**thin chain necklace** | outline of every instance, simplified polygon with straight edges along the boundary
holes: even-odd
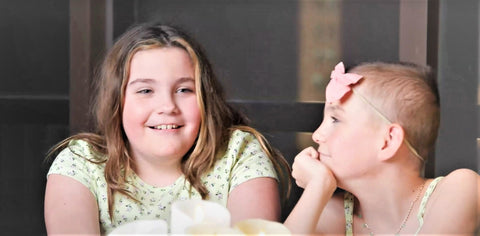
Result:
[[[402,222],[398,230],[396,231],[394,235],[397,236],[398,236],[401,230],[406,226],[406,222],[408,221],[409,217],[410,216],[413,209],[413,207],[419,198],[424,187],[426,181],[424,181],[418,188],[417,186],[418,192],[415,198],[411,203],[408,211],[406,216]],[[369,231],[369,235],[372,236],[376,234],[373,231],[366,222],[365,220],[359,212],[358,217],[362,219],[363,219],[364,223],[362,224],[362,228],[364,228],[368,230]]]

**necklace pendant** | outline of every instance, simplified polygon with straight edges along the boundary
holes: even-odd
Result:
[[[367,224],[368,223],[363,223],[362,226],[364,228],[369,228]]]
[[[374,233],[372,232],[369,233],[370,236],[374,236]]]

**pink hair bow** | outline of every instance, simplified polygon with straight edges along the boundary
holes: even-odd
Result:
[[[331,79],[326,88],[326,101],[331,102],[335,100],[340,100],[347,92],[351,90],[350,85],[357,83],[363,76],[357,74],[349,73],[345,73],[345,70],[343,62],[339,62],[335,67],[331,74]]]

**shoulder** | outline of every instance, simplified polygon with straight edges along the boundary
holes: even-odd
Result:
[[[95,180],[104,180],[104,163],[102,163],[102,156],[96,153],[90,144],[85,141],[79,140],[71,140],[67,146],[56,157],[51,165],[47,175],[56,174],[70,177],[82,183],[91,189],[94,184]]]
[[[478,180],[480,177],[477,173],[472,170],[463,168],[465,169],[458,169],[453,171],[445,177],[445,180],[454,181],[461,181],[461,182],[465,181],[465,178],[469,180]]]
[[[447,193],[451,192],[453,196],[454,195],[474,194],[479,192],[480,177],[477,173],[471,170],[467,169],[459,169],[452,172],[443,178],[438,185],[438,191],[440,192]]]
[[[214,171],[223,175],[228,175],[231,181],[232,186],[231,189],[244,182],[251,179],[261,177],[268,177],[277,178],[273,163],[263,149],[257,138],[252,133],[236,129],[232,132],[227,147],[217,160],[214,169]]]
[[[426,205],[425,216],[425,224],[424,228],[425,232],[430,232],[435,233],[435,230],[452,233],[471,232],[477,227],[480,210],[480,200],[479,196],[480,182],[480,178],[478,174],[471,170],[465,169],[458,169],[445,176],[437,185]]]
[[[77,139],[74,139],[69,141],[65,148],[59,152],[59,153],[55,158],[52,165],[58,164],[59,162],[62,163],[67,162],[84,163],[84,165],[91,165],[89,164],[95,165],[103,162],[106,160],[106,156],[101,154],[97,153],[93,147],[93,145],[86,141]]]
[[[268,157],[263,150],[261,145],[255,135],[249,132],[236,129],[232,132],[227,146],[225,151],[224,156],[228,158],[233,158],[235,162],[241,161],[253,157],[256,159],[260,158],[260,159],[264,158],[268,159]]]
[[[55,165],[59,163],[69,162],[84,163],[88,163],[93,161],[97,161],[97,162],[101,160],[101,155],[96,154],[91,144],[83,140],[74,139],[74,140],[69,141],[65,148],[58,153],[54,160],[52,165]]]
[[[240,129],[236,129],[231,132],[231,133],[229,141],[229,144],[236,143],[246,143],[254,141],[258,141],[254,135],[250,132],[241,130]]]
[[[84,140],[76,139],[72,139],[68,144],[67,148],[63,149],[65,150],[63,151],[68,150],[67,152],[74,154],[79,157],[92,161],[101,161],[105,160],[105,156],[99,153],[97,153],[93,147],[93,145],[88,142]]]
[[[472,201],[475,200],[475,202],[480,203],[480,175],[472,170],[468,169],[458,169],[445,176],[442,181],[442,185],[439,186],[443,192],[447,193],[452,192],[456,197],[460,197],[466,200],[468,199]]]
[[[50,168],[50,171],[55,168],[61,168],[59,167],[65,168],[69,166],[72,168],[76,169],[80,166],[97,166],[101,163],[103,159],[106,159],[101,155],[96,153],[93,148],[92,145],[85,141],[75,139],[70,141],[64,149],[60,151],[58,155],[55,158]]]

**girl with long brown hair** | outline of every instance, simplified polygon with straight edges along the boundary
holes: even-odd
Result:
[[[169,221],[171,205],[173,201],[193,198],[214,201],[226,206],[232,214],[232,223],[247,218],[260,218],[279,221],[281,209],[280,199],[285,196],[289,185],[289,168],[282,156],[272,148],[260,133],[247,125],[247,119],[226,103],[223,91],[201,47],[188,35],[176,28],[158,24],[142,24],[132,28],[120,37],[107,54],[102,65],[97,82],[97,94],[94,105],[96,132],[73,135],[52,148],[50,155],[56,155],[48,174],[45,198],[45,220],[48,234],[104,234],[125,223],[143,219],[161,219]]]

